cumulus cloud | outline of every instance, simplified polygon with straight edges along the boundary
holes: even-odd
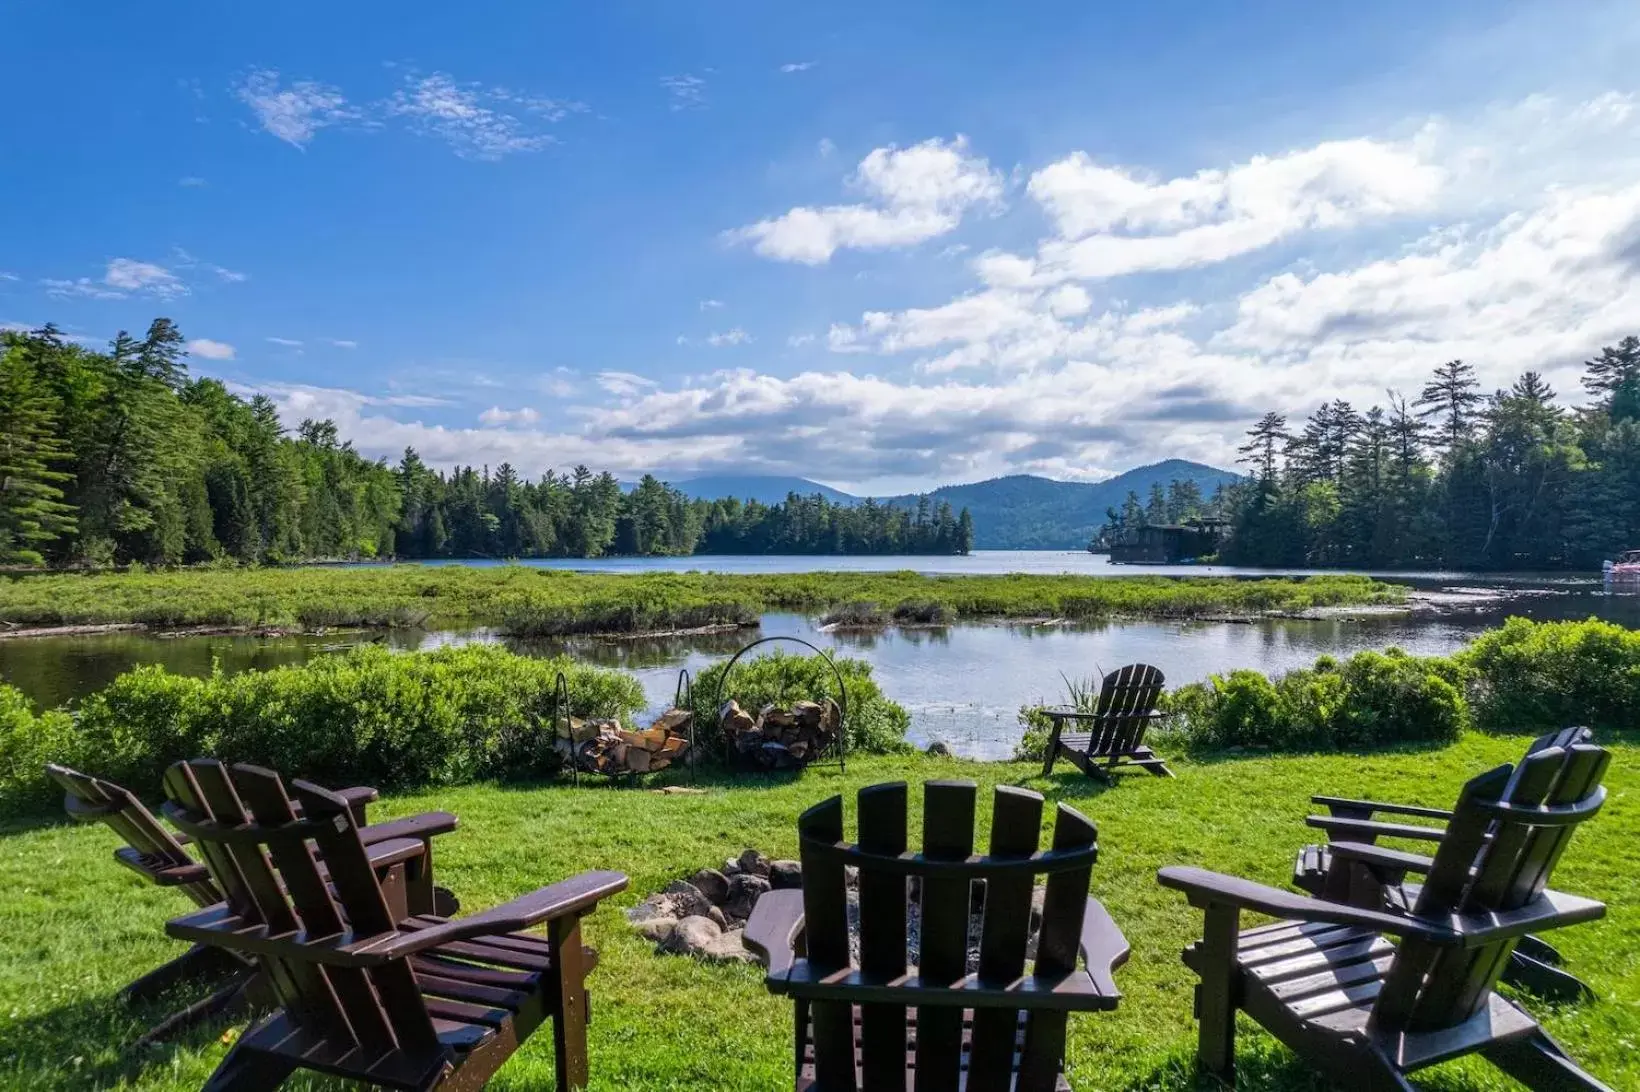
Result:
[[[225,342],[204,338],[188,340],[185,346],[190,354],[210,360],[230,360],[234,358],[235,352],[234,346]]]
[[[969,155],[967,139],[961,135],[950,141],[933,139],[902,149],[891,146],[874,149],[861,162],[847,184],[867,199],[863,202],[819,207],[799,206],[782,215],[730,231],[724,237],[731,243],[749,243],[760,256],[813,265],[826,264],[837,250],[847,248],[874,250],[913,245],[955,230],[965,213],[976,207],[997,204],[1003,196],[1003,178],[983,157]]]
[[[1528,103],[1462,122],[1413,120],[1397,137],[1370,135],[1226,163],[1166,179],[1073,156],[1047,166],[1072,165],[1028,193],[1044,210],[1054,233],[1031,253],[985,252],[968,259],[973,282],[955,297],[862,312],[819,335],[794,333],[788,346],[825,345],[835,364],[778,376],[740,367],[667,384],[610,370],[551,423],[465,430],[395,419],[406,411],[352,392],[304,393],[307,409],[280,401],[297,418],[322,398],[349,414],[345,429],[367,454],[392,457],[409,442],[432,461],[497,463],[504,458],[531,472],[583,462],[627,475],[655,467],[799,473],[851,484],[887,476],[936,482],[1027,472],[1091,479],[1170,455],[1229,465],[1242,430],[1266,409],[1306,414],[1324,397],[1381,402],[1386,386],[1414,392],[1435,365],[1457,356],[1474,363],[1486,387],[1505,386],[1525,368],[1543,370],[1561,391],[1575,391],[1578,363],[1636,328],[1640,307],[1640,115],[1623,97],[1602,96],[1587,103]],[[1209,264],[1225,249],[1197,248],[1202,230],[1222,231],[1255,248],[1331,231],[1338,241],[1287,267],[1226,265],[1209,277],[1121,277],[1102,264],[1057,263],[1053,245],[1159,238]],[[1385,180],[1374,165],[1400,162],[1407,156],[1402,177]]]
[[[780,66],[781,73],[790,74],[799,73],[810,70],[816,66],[817,62],[813,61],[805,61],[801,62],[791,62],[785,63]]]
[[[348,350],[356,349],[359,343],[355,340],[347,339],[325,338],[326,343],[333,347]]]
[[[708,345],[714,347],[729,347],[748,343],[754,339],[743,328],[735,327],[727,331],[717,332],[708,335],[705,340]]]
[[[269,336],[264,340],[279,347],[299,349],[303,347],[304,343],[302,340],[273,336]]]
[[[189,294],[189,286],[171,270],[156,263],[121,257],[108,260],[102,278],[94,280],[86,277],[64,279],[46,278],[41,281],[48,295],[61,298],[74,297],[101,299],[118,299],[133,295],[140,295],[160,299],[172,299]]]
[[[499,427],[516,424],[521,425],[533,425],[540,420],[541,415],[536,409],[527,406],[508,411],[498,406],[493,406],[479,414],[479,421],[486,426]]]
[[[297,148],[304,148],[320,129],[359,117],[359,113],[337,88],[311,80],[300,80],[282,86],[280,73],[272,68],[253,71],[235,89],[236,95],[253,113],[264,130]]]
[[[722,309],[725,305],[723,301],[715,299],[701,299],[698,304],[698,309],[703,312],[709,310]]]

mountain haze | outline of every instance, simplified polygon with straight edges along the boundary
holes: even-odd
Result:
[[[1014,475],[973,483],[940,487],[929,494],[932,507],[948,501],[954,510],[968,509],[974,521],[976,549],[1075,549],[1084,547],[1105,520],[1106,508],[1120,507],[1130,490],[1145,499],[1154,483],[1165,487],[1173,480],[1192,480],[1207,498],[1221,485],[1236,481],[1238,474],[1195,462],[1175,459],[1137,468],[1101,482],[1064,482],[1031,475]],[[672,484],[690,496],[707,499],[734,497],[775,505],[791,493],[808,496],[818,493],[835,503],[857,502],[865,499],[801,477],[764,475],[714,475],[676,481]],[[876,499],[880,502],[913,509],[919,501],[917,493]]]

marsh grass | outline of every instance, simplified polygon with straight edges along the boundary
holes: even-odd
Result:
[[[910,572],[754,574],[688,573],[580,573],[520,565],[489,567],[403,565],[361,568],[209,569],[88,574],[34,574],[0,578],[0,621],[36,625],[136,622],[155,626],[353,626],[492,625],[526,636],[653,631],[719,624],[748,624],[764,611],[783,610],[817,614],[848,607],[866,624],[894,621],[924,624],[968,619],[1053,616],[1085,621],[1121,616],[1186,618],[1221,612],[1296,611],[1315,607],[1402,602],[1406,588],[1348,574],[1295,578],[1117,577],[1013,575],[933,576]]]

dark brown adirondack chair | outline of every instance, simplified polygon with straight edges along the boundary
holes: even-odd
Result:
[[[1415,905],[1402,915],[1304,896],[1195,868],[1163,868],[1161,884],[1183,891],[1205,914],[1204,938],[1185,952],[1185,961],[1198,975],[1199,1061],[1205,1069],[1227,1079],[1233,1077],[1234,1010],[1240,1008],[1344,1089],[1412,1090],[1407,1073],[1476,1051],[1531,1089],[1606,1089],[1562,1052],[1528,1014],[1493,990],[1501,971],[1522,935],[1602,917],[1604,905],[1545,887],[1577,824],[1597,813],[1606,795],[1600,782],[1610,756],[1601,748],[1582,743],[1544,749],[1524,759],[1518,778],[1508,764],[1470,780],[1462,792]],[[1243,933],[1238,920],[1245,909],[1284,919]]]
[[[1162,671],[1146,664],[1130,664],[1104,676],[1095,708],[1091,713],[1073,706],[1052,706],[1041,709],[1053,722],[1043,768],[1044,777],[1051,774],[1056,759],[1062,755],[1091,777],[1109,781],[1111,773],[1120,767],[1136,766],[1158,777],[1172,777],[1171,770],[1142,742],[1150,723],[1167,715],[1155,709],[1165,686]],[[1088,732],[1064,733],[1065,721],[1087,726]]]
[[[133,793],[119,785],[50,763],[44,771],[65,790],[64,807],[69,816],[79,822],[103,822],[126,843],[114,852],[116,861],[152,884],[176,888],[197,905],[205,908],[224,900],[205,866],[195,861],[184,848],[191,839],[168,830]],[[434,812],[365,827],[367,806],[379,797],[374,788],[358,787],[340,791],[370,848],[371,863],[391,891],[400,917],[410,913],[453,913],[457,902],[449,892],[433,885],[431,839],[456,828],[457,818],[448,812]],[[226,973],[232,977],[221,989],[170,1016],[144,1034],[141,1041],[151,1041],[186,1028],[212,1016],[238,1010],[268,998],[271,991],[257,978],[256,960],[223,950],[193,945],[187,952],[135,980],[121,992],[128,1001],[147,1001],[187,979]]]
[[[1380,837],[1439,843],[1453,814],[1446,810],[1329,796],[1313,796],[1310,802],[1328,808],[1329,815],[1311,815],[1306,822],[1326,832],[1330,842],[1302,847],[1294,863],[1293,885],[1325,899],[1404,914],[1416,903],[1422,884],[1406,880],[1407,875],[1427,875],[1434,858],[1395,850],[1377,844]],[[1535,935],[1521,937],[1502,975],[1504,981],[1544,998],[1565,1002],[1594,999],[1593,990],[1560,966],[1564,959],[1556,948]],[[1526,758],[1550,747],[1567,747],[1592,741],[1593,733],[1585,728],[1570,728],[1538,737],[1526,748]],[[1335,850],[1333,839],[1352,845]],[[1516,767],[1516,778],[1525,767]],[[1395,817],[1388,822],[1379,816]]]
[[[1097,851],[1095,825],[1071,808],[1059,806],[1051,851],[1037,852],[1044,798],[1010,786],[995,789],[990,855],[974,856],[976,786],[971,782],[927,782],[925,789],[922,853],[907,852],[907,785],[891,782],[859,790],[859,844],[843,842],[843,799],[834,796],[799,817],[803,889],[771,891],[760,898],[745,932],[746,944],[768,957],[768,989],[796,1001],[796,1088],[813,1092],[959,1089],[970,1092],[1068,1090],[1062,1071],[1068,1013],[1113,1009],[1120,1000],[1111,973],[1127,959],[1128,945],[1101,905],[1086,894]],[[1025,971],[1034,882],[1041,873],[1048,876],[1034,968]],[[858,964],[851,961],[845,866],[858,867],[859,911]],[[908,877],[921,880],[919,951],[914,958],[908,952]],[[983,925],[979,932],[977,964],[970,957],[970,909],[975,883],[983,889]]]
[[[581,944],[580,917],[628,885],[624,874],[590,872],[464,919],[415,914],[396,921],[346,798],[298,780],[293,801],[276,773],[257,767],[196,760],[172,766],[165,779],[168,818],[193,839],[226,901],[168,923],[170,936],[260,959],[283,1007],[245,1031],[206,1086],[207,1092],[273,1089],[298,1067],[403,1089],[477,1089],[546,1018],[553,1017],[558,1089],[581,1089],[587,1082],[585,977],[597,955]],[[522,931],[545,924],[545,938]]]

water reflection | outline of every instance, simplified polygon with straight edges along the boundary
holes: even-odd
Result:
[[[1546,620],[1600,616],[1640,629],[1640,599],[1605,596],[1578,585],[1539,583],[1506,601],[1457,598],[1438,614],[1260,621],[1251,623],[1113,622],[1084,625],[1017,624],[823,632],[815,620],[789,613],[764,615],[761,630],[628,641],[574,639],[513,641],[487,629],[316,637],[189,637],[170,639],[135,632],[0,642],[0,675],[46,706],[73,702],[141,663],[158,663],[175,672],[202,676],[215,669],[232,672],[296,663],[363,641],[380,641],[402,650],[498,640],[527,655],[566,654],[590,662],[635,673],[656,711],[671,699],[680,666],[697,675],[756,636],[791,635],[870,662],[884,690],[911,711],[915,742],[943,741],[961,753],[994,758],[1008,753],[1018,735],[1016,714],[1020,704],[1059,699],[1064,676],[1080,679],[1135,660],[1155,663],[1174,684],[1245,666],[1274,674],[1311,663],[1320,654],[1344,656],[1363,649],[1398,646],[1416,654],[1446,654],[1511,614]]]

